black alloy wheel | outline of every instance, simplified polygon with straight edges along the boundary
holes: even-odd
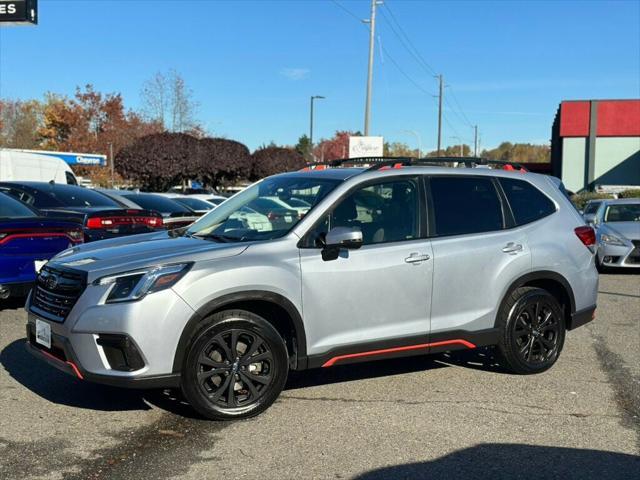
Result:
[[[212,402],[223,408],[231,408],[240,407],[257,401],[268,389],[275,378],[273,374],[275,367],[273,355],[269,346],[261,336],[256,333],[243,329],[232,328],[224,331],[212,338],[201,350],[198,359],[197,375],[199,386],[206,397]]]
[[[533,365],[543,363],[553,356],[557,354],[560,325],[552,307],[546,299],[536,299],[526,304],[516,313],[517,317],[514,324],[514,335],[517,351],[522,361]]]
[[[501,329],[498,347],[507,367],[515,373],[522,374],[540,373],[550,368],[557,360],[563,347],[566,332],[565,321],[563,311],[557,299],[544,289],[530,287],[520,287],[510,294],[501,307],[498,317],[498,325]]]
[[[263,318],[250,312],[241,310],[217,312],[204,321],[192,339],[182,371],[182,390],[193,408],[207,418],[219,420],[246,418],[256,415],[267,409],[276,399],[284,387],[288,373],[288,356],[285,342],[275,328]]]

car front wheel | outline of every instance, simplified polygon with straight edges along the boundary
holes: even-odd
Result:
[[[207,418],[217,420],[226,420],[252,417],[266,410],[276,399],[284,387],[288,373],[288,357],[285,343],[275,328],[263,318],[250,312],[239,310],[232,310],[217,313],[205,320],[191,342],[184,364],[182,374],[182,389],[185,396],[194,409]]]

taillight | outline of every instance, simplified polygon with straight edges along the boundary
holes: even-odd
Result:
[[[71,239],[72,242],[77,243],[83,243],[84,239],[84,235],[82,230],[80,229],[72,229],[74,230],[69,230],[66,232],[67,236]]]
[[[596,236],[595,232],[593,228],[589,226],[581,226],[574,229],[575,233],[584,245],[588,247],[592,247],[596,245]]]
[[[97,217],[89,218],[86,224],[87,228],[92,229],[112,228],[117,226],[136,225],[144,225],[153,228],[161,228],[163,225],[163,221],[162,217],[152,216],[132,216],[128,217]]]

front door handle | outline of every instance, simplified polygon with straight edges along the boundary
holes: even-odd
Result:
[[[411,253],[409,257],[405,258],[405,262],[408,263],[418,263],[429,260],[430,258],[431,257],[427,254]]]
[[[506,253],[513,255],[523,251],[523,247],[521,244],[517,244],[513,242],[508,242],[502,249],[503,252]]]

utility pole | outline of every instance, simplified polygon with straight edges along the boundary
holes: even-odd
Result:
[[[309,150],[308,154],[310,162],[312,160],[313,144],[313,133],[314,111],[314,99],[324,99],[324,96],[315,95],[310,97],[310,122],[309,145]]]
[[[441,146],[442,124],[442,116],[443,94],[443,90],[444,86],[443,75],[441,74],[436,77],[439,79],[439,84],[438,119],[437,147],[438,156],[440,154]]]
[[[474,157],[477,157],[478,155],[478,127],[476,124],[474,127]]]
[[[113,143],[111,142],[109,143],[110,155],[110,164],[111,184],[111,188],[114,188],[114,162],[113,147]]]
[[[365,137],[369,135],[370,120],[371,114],[371,104],[374,56],[375,40],[375,23],[376,9],[377,5],[381,5],[383,1],[377,0],[371,0],[371,13],[370,19],[363,20],[364,23],[369,23],[370,27],[369,52],[368,69],[365,110],[364,133]]]

